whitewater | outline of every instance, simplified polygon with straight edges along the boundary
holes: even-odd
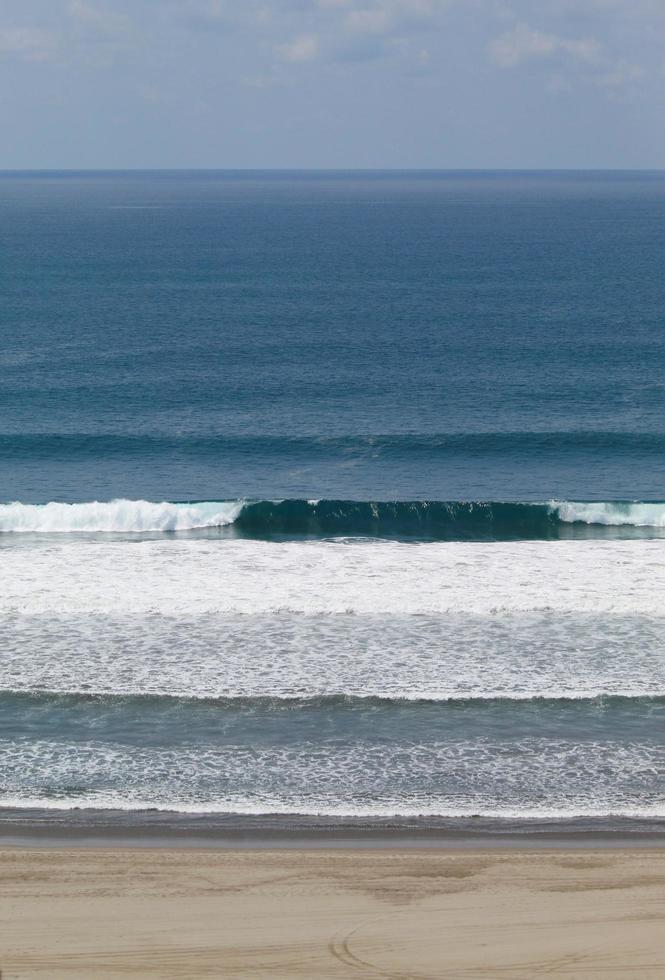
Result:
[[[461,612],[476,614],[538,611],[652,614],[662,612],[665,589],[665,541],[461,542],[410,543],[349,538],[325,541],[187,540],[85,541],[52,539],[47,545],[0,548],[0,614],[102,614],[186,616],[214,613],[261,615],[279,612],[318,615],[441,614]]]
[[[123,532],[134,533],[154,531],[173,532],[206,527],[219,527],[232,524],[243,508],[243,501],[214,503],[182,504],[136,500],[118,499],[108,502],[61,503],[52,501],[44,505],[34,505],[17,502],[0,504],[0,533],[22,533]]]

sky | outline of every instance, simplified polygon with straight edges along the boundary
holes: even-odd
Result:
[[[32,168],[665,168],[665,0],[4,0],[0,5],[0,169]]]

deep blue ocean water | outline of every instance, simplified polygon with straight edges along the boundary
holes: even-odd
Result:
[[[664,174],[133,173],[0,175],[0,288],[3,343],[0,364],[0,482],[3,498],[34,502],[120,496],[181,500],[276,496],[375,499],[662,499],[665,476],[665,347],[665,178]]]
[[[56,806],[86,805],[259,812],[550,815],[665,814],[663,586],[665,515],[665,173],[131,172],[127,173],[0,173],[0,804]]]

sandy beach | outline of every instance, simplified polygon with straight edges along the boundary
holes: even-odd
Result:
[[[502,849],[187,850],[167,848],[5,848],[0,853],[2,980],[81,978],[303,978],[358,977],[425,980],[444,978],[662,978],[665,974],[665,849],[532,850]]]

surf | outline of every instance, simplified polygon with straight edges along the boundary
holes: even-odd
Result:
[[[337,499],[231,500],[176,502],[120,498],[109,501],[28,503],[18,501],[0,504],[0,534],[153,534],[224,530],[228,535],[259,538],[282,537],[367,537],[440,541],[527,540],[641,534],[646,530],[665,533],[665,502],[636,502],[606,501],[584,502],[551,500],[546,502],[405,500],[391,501],[370,501]]]

